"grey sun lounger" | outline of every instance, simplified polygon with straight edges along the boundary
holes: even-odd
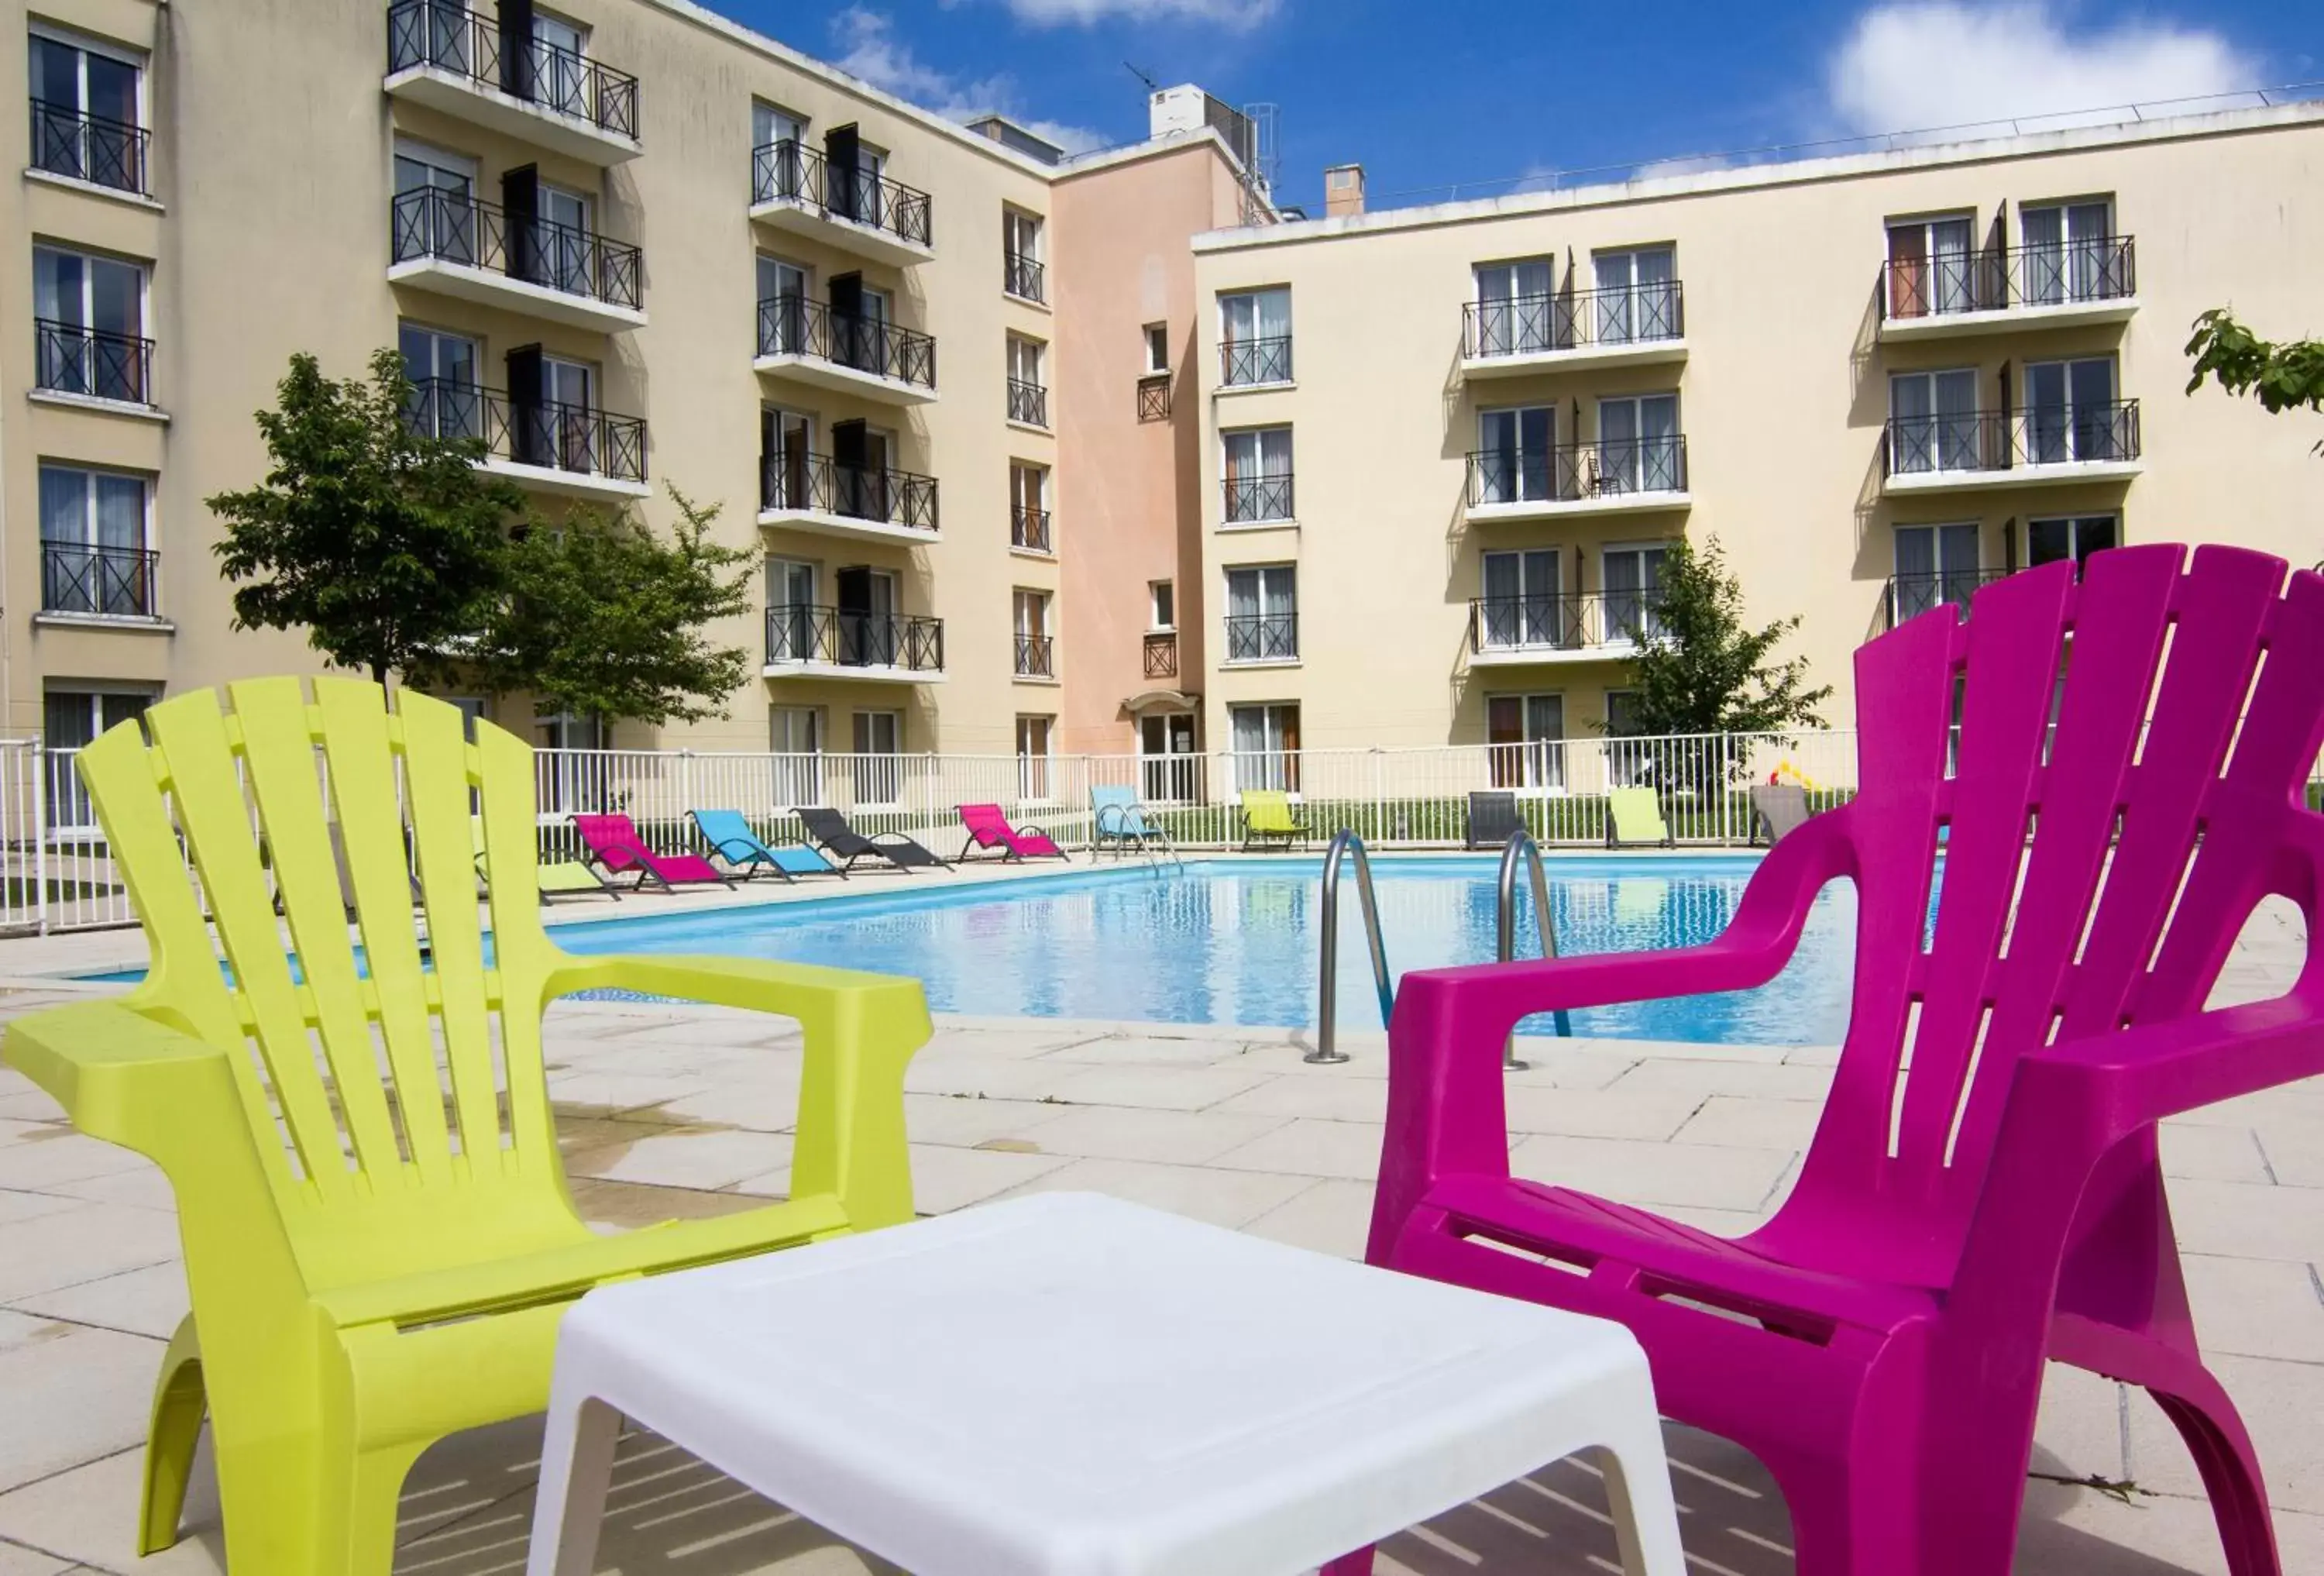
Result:
[[[870,838],[855,831],[838,810],[826,807],[797,807],[793,812],[799,819],[810,842],[839,863],[842,875],[849,872],[859,859],[871,858],[881,860],[896,869],[908,871],[921,866],[952,871],[953,865],[903,834],[889,833]]]
[[[1770,845],[1812,816],[1804,788],[1795,783],[1755,785],[1748,792],[1753,813],[1752,840],[1756,844],[1763,832]]]
[[[1465,848],[1471,850],[1504,848],[1513,835],[1526,829],[1517,807],[1516,794],[1508,791],[1479,791],[1469,794]]]

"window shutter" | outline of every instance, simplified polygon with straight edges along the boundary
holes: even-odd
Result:
[[[825,141],[826,176],[825,206],[833,212],[850,219],[860,217],[861,208],[858,188],[861,176],[861,148],[858,129],[853,123],[828,130]]]
[[[539,263],[540,246],[537,227],[539,208],[539,180],[536,166],[527,165],[505,171],[502,179],[502,202],[505,222],[504,266],[509,276],[529,282],[544,283]]]
[[[535,63],[532,44],[536,35],[533,0],[498,0],[501,87],[513,97],[530,101],[535,96]]]
[[[533,345],[511,350],[506,355],[511,456],[521,464],[546,464],[550,451],[549,427],[543,407],[544,375],[540,346]]]

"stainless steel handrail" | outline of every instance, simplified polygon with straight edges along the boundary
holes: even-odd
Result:
[[[1319,1008],[1315,1046],[1303,1059],[1309,1064],[1339,1064],[1350,1060],[1346,1054],[1336,1049],[1335,986],[1338,959],[1338,899],[1341,865],[1345,855],[1353,853],[1358,888],[1384,1029],[1391,1017],[1394,997],[1379,918],[1375,891],[1363,843],[1353,832],[1343,829],[1334,834],[1327,850],[1322,875]]]
[[[1514,960],[1516,921],[1516,871],[1521,856],[1528,862],[1531,887],[1545,960],[1558,956],[1555,926],[1542,857],[1536,844],[1527,833],[1520,829],[1510,835],[1500,858],[1497,883],[1497,961],[1506,963]],[[1504,1070],[1521,1070],[1530,1065],[1515,1055],[1514,1031],[1505,1044]],[[1560,1008],[1553,1012],[1556,1031],[1561,1037],[1572,1037],[1569,1012]]]

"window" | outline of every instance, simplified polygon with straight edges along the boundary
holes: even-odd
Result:
[[[773,706],[770,708],[770,750],[779,758],[772,762],[771,804],[781,809],[825,803],[823,779],[821,713],[813,707]]]
[[[1890,415],[1887,434],[1887,463],[1890,475],[1984,468],[1977,369],[1964,369],[1894,373],[1890,378]]]
[[[1290,382],[1293,377],[1290,291],[1281,288],[1221,296],[1222,382],[1230,387]]]
[[[1046,505],[1047,467],[1022,462],[1010,463],[1011,546],[1018,549],[1046,554],[1051,552],[1050,513]]]
[[[1550,791],[1562,790],[1565,783],[1563,705],[1562,695],[1490,695],[1487,700],[1489,779],[1495,788]]]
[[[586,193],[541,181],[537,184],[532,265],[528,275],[532,281],[567,293],[596,295],[594,227],[594,198]]]
[[[475,339],[409,322],[399,323],[398,340],[405,373],[414,385],[406,419],[421,435],[439,438],[476,438],[484,437],[484,414],[479,379],[479,347]]]
[[[2126,254],[2114,242],[2110,201],[2102,198],[2020,208],[2023,245],[2020,286],[2024,305],[2049,305],[2107,299],[2130,293],[2132,286]]]
[[[1673,247],[1665,246],[1593,253],[1592,265],[1595,291],[1594,329],[1599,343],[1618,344],[1678,338],[1683,328]]]
[[[1908,318],[1973,310],[1980,304],[1974,288],[1973,219],[1967,215],[1893,221],[1888,226],[1887,317]]]
[[[483,233],[475,196],[476,165],[473,160],[399,138],[394,145],[393,169],[395,196],[392,207],[392,258],[398,262],[428,256],[474,267],[490,246],[490,237]]]
[[[97,817],[75,766],[75,753],[113,727],[142,716],[156,697],[150,690],[49,689],[44,695],[43,742],[48,751],[48,816],[50,830],[91,831],[97,828]]]
[[[1008,419],[1044,429],[1048,425],[1043,370],[1045,346],[1041,342],[1012,334],[1007,339],[1006,355],[1008,376]]]
[[[1043,222],[1038,217],[1012,208],[1003,208],[1004,288],[1007,293],[1035,302],[1045,301],[1045,265],[1041,248]]]
[[[1660,572],[1668,552],[1661,544],[1608,548],[1601,558],[1601,584],[1604,587],[1605,627],[1602,637],[1607,641],[1629,641],[1662,633],[1655,604],[1658,594]]]
[[[1979,581],[1978,525],[1974,522],[1952,524],[1895,527],[1894,547],[1895,577],[1890,594],[1889,620],[1891,626],[1938,605],[1965,604]]]
[[[1553,548],[1483,553],[1482,557],[1482,591],[1474,635],[1480,650],[1578,646],[1582,641],[1572,614],[1562,600],[1560,554]]]
[[[43,611],[147,619],[155,615],[154,555],[147,550],[149,486],[143,477],[43,463],[38,474]]]
[[[1230,706],[1229,711],[1233,752],[1231,767],[1236,789],[1269,789],[1296,792],[1299,789],[1298,751],[1300,748],[1299,706],[1296,703]]]
[[[2135,410],[2116,401],[2114,358],[2099,357],[2072,361],[2028,364],[2025,369],[2027,401],[2024,438],[2028,462],[2035,464],[2081,463],[2130,458],[2135,456]]]
[[[2070,559],[2080,569],[2092,554],[2120,545],[2119,521],[2115,515],[2091,516],[2031,520],[2028,529],[2029,562],[2033,567],[2061,559]]]
[[[1293,519],[1292,429],[1285,427],[1231,430],[1222,434],[1224,517],[1228,523],[1285,521]]]
[[[1653,784],[1656,760],[1651,747],[1620,742],[1624,739],[1638,737],[1642,731],[1637,714],[1637,692],[1609,689],[1606,694],[1606,733],[1609,737],[1604,757],[1608,786],[1618,788]]]
[[[59,248],[36,246],[32,249],[37,388],[141,405],[150,398],[150,346],[143,336],[145,271],[142,264]]]
[[[532,15],[532,55],[535,100],[552,109],[586,120],[594,117],[586,56],[586,30],[576,22],[537,9]]]
[[[36,31],[30,37],[30,93],[32,103],[32,168],[115,189],[143,193],[148,189],[141,98],[142,66],[139,57],[79,40]]]
[[[1145,352],[1145,371],[1148,375],[1166,374],[1170,371],[1170,352],[1167,322],[1146,325],[1142,332]]]
[[[859,806],[892,806],[901,802],[903,778],[901,714],[893,711],[856,711],[852,717],[852,745],[856,760],[852,762],[855,800]]]
[[[1186,803],[1201,798],[1202,763],[1196,753],[1194,716],[1189,713],[1149,713],[1140,717],[1139,732],[1141,797],[1149,803]]]
[[[1683,437],[1679,433],[1678,398],[1675,393],[1601,400],[1598,403],[1599,439],[1592,488],[1599,493],[1684,491],[1686,484]]]
[[[752,105],[752,203],[800,200],[810,190],[807,171],[806,139],[808,118],[785,108],[759,100]]]
[[[918,652],[908,648],[908,622],[899,616],[899,576],[892,571],[862,566],[842,567],[835,574],[835,608],[828,652],[819,650],[810,654],[850,667],[893,667],[908,659],[917,659]]]
[[[1570,343],[1570,334],[1561,336],[1554,332],[1554,301],[1551,294],[1552,263],[1546,257],[1480,264],[1476,268],[1475,336],[1471,354],[1480,356],[1540,354]]]
[[[1169,580],[1149,581],[1149,630],[1159,632],[1176,631],[1174,581]]]
[[[539,760],[540,811],[549,814],[602,811],[613,807],[607,799],[608,776],[605,761],[588,753],[607,748],[607,730],[601,719],[536,706],[534,729],[536,751],[549,753]]]
[[[1227,573],[1226,662],[1293,662],[1298,659],[1296,567],[1287,565],[1229,569]]]
[[[1480,410],[1472,505],[1489,505],[1547,500],[1554,497],[1552,457],[1555,429],[1554,408],[1542,407]]]
[[[510,455],[515,462],[590,475],[599,470],[601,444],[595,397],[596,372],[588,364],[541,355],[536,347],[509,354]]]
[[[1052,801],[1051,768],[1052,739],[1054,718],[1047,715],[1019,715],[1016,719],[1016,750],[1018,760],[1018,792],[1020,799],[1040,802]]]
[[[1036,589],[1018,588],[1013,592],[1012,604],[1016,676],[1022,677],[1054,678],[1053,638],[1050,632],[1050,593]]]

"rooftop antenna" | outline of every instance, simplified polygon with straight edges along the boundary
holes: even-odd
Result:
[[[1126,69],[1140,80],[1150,93],[1157,93],[1161,90],[1159,83],[1150,73],[1126,60],[1123,63]]]

